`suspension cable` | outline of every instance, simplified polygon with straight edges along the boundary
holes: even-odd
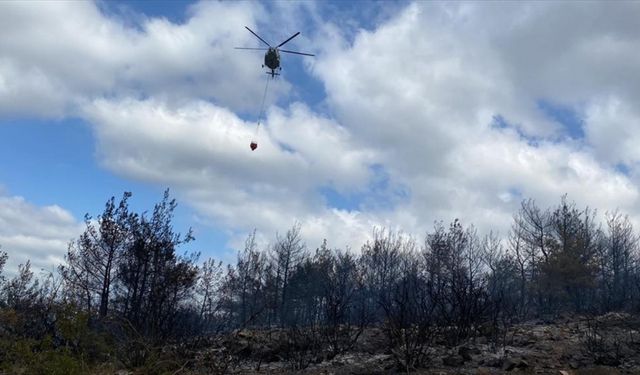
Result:
[[[261,105],[258,119],[257,124],[255,130],[253,142],[257,142],[257,138],[259,129],[264,113],[266,98],[270,80],[271,80],[269,76],[267,76],[267,79],[264,91]]]

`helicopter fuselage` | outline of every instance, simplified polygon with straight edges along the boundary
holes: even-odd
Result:
[[[280,61],[280,52],[283,52],[293,54],[311,56],[315,56],[311,54],[300,52],[281,49],[278,49],[300,34],[300,32],[295,33],[290,37],[275,47],[270,44],[249,28],[250,27],[244,26],[250,32],[263,43],[269,48],[256,48],[236,47],[237,49],[264,50],[268,50],[265,54],[263,67],[265,66],[269,68],[272,72],[266,72],[275,78],[276,75],[280,75],[275,70],[281,70]]]
[[[271,69],[273,71],[274,71],[279,68],[280,64],[280,55],[277,49],[277,48],[270,47],[265,54],[264,63],[264,65]]]

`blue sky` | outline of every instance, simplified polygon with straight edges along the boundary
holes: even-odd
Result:
[[[69,240],[80,234],[84,214],[98,215],[109,197],[132,191],[131,205],[138,211],[150,210],[168,187],[179,204],[175,220],[176,230],[194,229],[197,241],[185,248],[229,262],[254,227],[263,246],[298,221],[310,249],[328,237],[331,246],[359,249],[375,227],[390,227],[420,237],[438,220],[460,219],[484,232],[495,230],[505,234],[521,199],[532,197],[542,205],[554,205],[564,193],[579,204],[606,210],[622,209],[636,222],[640,215],[637,186],[639,103],[640,32],[636,26],[640,8],[637,2],[595,3],[351,2],[245,2],[113,1],[105,2],[0,3],[0,246],[10,254],[9,269],[31,257],[35,266],[47,268],[61,260]],[[265,80],[262,52],[233,50],[234,46],[258,47],[260,43],[244,29],[245,24],[274,44],[301,30],[301,34],[286,47],[316,54],[314,58],[282,54],[283,75],[271,84],[257,151],[249,151]]]

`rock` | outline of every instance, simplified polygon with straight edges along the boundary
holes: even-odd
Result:
[[[241,341],[241,343],[240,341],[235,349],[234,347],[234,354],[241,357],[248,357],[252,354],[252,349],[249,343],[245,341]]]
[[[324,359],[323,358],[323,357],[318,355],[311,358],[311,363],[316,364],[322,363]]]
[[[555,346],[547,342],[543,341],[538,341],[540,342],[536,342],[533,346],[534,349],[544,352],[553,352],[555,348]]]
[[[528,338],[523,338],[522,340],[518,342],[519,345],[525,347],[529,347],[534,345],[538,343],[538,339],[537,341],[536,339],[531,337],[526,337]]]
[[[451,356],[444,357],[442,360],[444,365],[452,367],[458,367],[463,365],[464,363],[464,359],[459,355],[449,355]]]
[[[252,334],[253,333],[248,330],[243,329],[239,331],[238,330],[237,334],[236,334],[238,338],[249,338],[253,336]]]
[[[498,333],[498,329],[495,325],[488,323],[486,323],[479,326],[478,329],[479,336],[483,336],[488,337],[492,336]]]
[[[395,368],[396,366],[395,362],[390,359],[392,358],[389,358],[389,360],[382,362],[381,366],[385,371],[389,371]]]
[[[621,363],[620,359],[611,355],[606,354],[604,355],[597,356],[594,362],[597,365],[601,365],[615,367],[620,366]]]
[[[505,371],[510,371],[516,368],[517,364],[516,361],[515,361],[510,358],[506,358],[502,364],[502,370]]]
[[[490,358],[486,358],[481,361],[481,364],[488,367],[498,368],[502,367],[503,363],[502,359],[498,357],[488,357]]]
[[[620,321],[629,320],[631,317],[631,315],[627,313],[615,312],[610,312],[598,318],[600,319],[597,320],[604,321],[609,321],[616,320]]]
[[[273,348],[268,346],[264,346],[259,349],[257,353],[258,356],[261,360],[262,361],[266,363],[271,363],[280,361],[283,359],[278,355],[278,351]]]
[[[523,369],[529,367],[529,365],[527,361],[523,359],[517,360],[512,359],[510,358],[506,358],[502,365],[502,370],[505,371],[511,371],[517,368],[519,369]]]
[[[472,360],[472,355],[476,355],[480,354],[480,350],[476,348],[470,348],[465,346],[461,346],[458,350],[458,354],[465,360],[463,361],[468,361]]]

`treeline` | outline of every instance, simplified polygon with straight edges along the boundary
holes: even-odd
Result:
[[[628,217],[617,212],[607,213],[601,223],[592,209],[581,209],[564,197],[556,207],[541,208],[532,200],[523,201],[505,238],[492,233],[481,237],[474,228],[455,220],[451,224],[438,223],[421,239],[382,229],[374,229],[372,239],[356,251],[331,248],[327,239],[315,250],[307,247],[296,224],[265,248],[258,248],[255,232],[249,235],[233,266],[210,259],[199,263],[199,254],[180,254],[179,246],[194,239],[189,230],[184,236],[174,231],[172,220],[176,205],[167,192],[151,213],[131,213],[128,203],[131,194],[126,192],[118,202],[112,197],[99,217],[85,217],[85,232],[70,244],[67,256],[57,273],[36,280],[27,262],[12,279],[0,278],[0,337],[0,363],[8,372],[20,365],[35,373],[43,363],[53,363],[68,372],[83,372],[95,362],[116,358],[126,367],[137,367],[149,360],[145,347],[170,342],[186,342],[196,337],[210,337],[246,329],[286,331],[286,356],[300,368],[308,364],[310,353],[331,357],[351,349],[367,326],[383,327],[389,347],[405,370],[426,364],[429,345],[437,339],[453,346],[473,336],[484,335],[496,343],[512,323],[536,317],[552,318],[561,314],[590,314],[619,311],[640,312],[640,258],[637,236]],[[0,253],[0,271],[8,254]],[[42,372],[53,373],[52,366]]]

